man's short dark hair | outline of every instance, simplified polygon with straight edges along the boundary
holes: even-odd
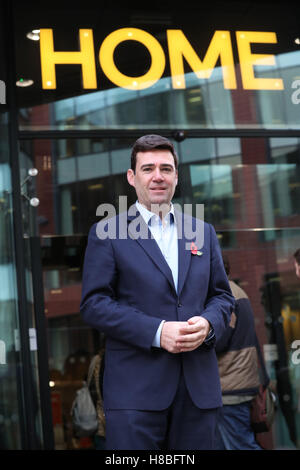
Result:
[[[293,254],[295,255],[293,255],[298,265],[300,266],[300,249],[296,249],[298,250]]]
[[[176,152],[172,143],[166,138],[162,136],[154,134],[150,134],[141,137],[137,139],[133,146],[131,154],[131,168],[135,173],[136,167],[136,161],[137,161],[136,157],[138,152],[145,152],[155,150],[168,150],[172,153],[176,170],[177,170],[178,166],[178,158]]]

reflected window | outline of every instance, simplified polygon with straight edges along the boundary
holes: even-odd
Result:
[[[193,190],[193,198],[196,203],[204,203],[205,205],[204,212],[205,220],[210,220],[213,225],[227,225],[233,218],[233,202],[232,195],[233,191],[231,167],[226,165],[190,165],[191,178],[191,182]]]

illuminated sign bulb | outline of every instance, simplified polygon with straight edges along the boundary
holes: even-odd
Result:
[[[27,38],[31,40],[38,41],[40,40],[40,29],[36,29],[32,30],[33,31],[27,33],[26,36]]]
[[[16,81],[16,85],[19,87],[26,87],[31,86],[34,82],[33,80],[29,79],[20,78],[20,79]]]

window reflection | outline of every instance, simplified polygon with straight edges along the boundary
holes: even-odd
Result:
[[[7,115],[3,112],[0,116],[0,132],[1,136],[0,151],[0,277],[1,281],[0,300],[0,446],[0,450],[20,449],[22,444],[21,440],[22,416],[20,405],[22,401],[20,390],[22,386],[18,372],[19,363],[20,339],[18,320],[18,300],[14,246],[12,196],[11,170],[9,162],[9,157],[7,129]]]
[[[300,311],[299,281],[295,276],[292,255],[300,245],[299,184],[299,165],[293,160],[300,150],[299,139],[229,138],[215,138],[200,139],[194,138],[175,143],[179,158],[179,180],[174,199],[175,203],[205,204],[205,221],[214,224],[221,247],[230,259],[232,277],[247,291],[253,306],[258,333],[262,344],[277,344],[282,358],[286,361],[289,372],[282,385],[279,370],[275,361],[267,358],[268,370],[276,386],[288,386],[290,397],[278,413],[274,429],[274,444],[286,442],[291,446],[286,420],[286,406],[293,415],[293,425],[300,427],[300,416],[296,409],[299,398],[299,380],[297,370],[291,362],[291,345],[293,340],[300,337],[299,325]],[[39,169],[35,189],[41,202],[36,212],[41,239],[45,305],[45,313],[49,321],[50,342],[53,346],[51,359],[63,374],[64,369],[61,365],[67,357],[76,352],[71,344],[60,354],[59,337],[56,330],[56,318],[77,318],[80,299],[82,263],[89,227],[100,219],[96,215],[96,210],[100,203],[113,203],[118,213],[119,196],[126,194],[128,206],[136,200],[134,189],[127,182],[126,171],[130,164],[131,139],[108,138],[104,139],[79,139],[52,141],[35,141],[22,143],[22,160],[28,168],[33,166]],[[273,304],[275,294],[269,288],[275,284],[280,296],[275,308]],[[279,344],[276,336],[279,323],[284,341]],[[82,337],[87,338],[92,349],[92,341],[87,330],[81,330]]]
[[[256,67],[256,76],[261,78],[275,76],[281,77],[285,85],[283,90],[272,91],[268,90],[229,90],[224,88],[222,71],[220,67],[215,68],[209,80],[198,79],[194,73],[185,73],[186,88],[182,90],[173,90],[170,77],[165,77],[148,89],[137,91],[115,88],[80,95],[44,105],[21,109],[19,116],[20,129],[79,129],[84,130],[97,128],[106,129],[126,128],[169,127],[179,126],[183,129],[199,128],[222,128],[227,129],[248,127],[276,129],[281,128],[299,128],[300,123],[298,107],[291,99],[293,89],[292,85],[300,73],[300,51],[293,51],[276,55],[276,67]],[[239,75],[239,68],[237,64],[235,72]],[[42,112],[43,120],[39,119]]]
[[[227,165],[214,165],[210,166],[206,165],[190,165],[191,178],[191,182],[193,189],[193,196],[195,203],[205,203],[205,207],[204,212],[205,216],[205,220],[209,220],[215,225],[226,225],[234,220],[233,205],[233,191],[231,167]]]
[[[298,157],[300,150],[299,138],[288,139],[214,138],[200,139],[194,138],[175,143],[179,158],[179,183],[176,190],[175,197],[178,203],[197,203],[205,205],[205,220],[213,224],[220,230],[236,228],[269,229],[263,236],[270,240],[278,233],[270,230],[286,226],[295,227],[299,226],[300,173],[299,166],[295,161]],[[118,211],[118,197],[127,195],[129,204],[135,201],[135,192],[127,183],[126,172],[130,165],[130,153],[132,139],[60,139],[56,141],[35,141],[22,143],[21,157],[24,162],[24,176],[27,169],[33,166],[39,170],[34,190],[40,200],[40,205],[37,209],[40,234],[63,234],[86,233],[89,226],[97,221],[96,210],[100,203],[114,202]]]

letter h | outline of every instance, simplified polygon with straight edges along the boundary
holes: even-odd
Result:
[[[45,89],[56,89],[56,83],[55,64],[81,64],[82,68],[82,72],[83,88],[88,89],[93,89],[97,88],[97,83],[95,62],[93,38],[93,31],[90,29],[79,29],[80,51],[54,51],[53,34],[53,29],[40,29],[40,53],[41,61],[42,87]]]

